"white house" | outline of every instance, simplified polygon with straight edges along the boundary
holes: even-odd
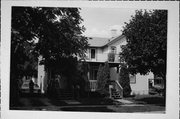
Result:
[[[86,63],[87,61],[90,65],[90,73],[89,78],[91,91],[95,91],[97,87],[96,86],[97,78],[96,80],[99,64],[106,62],[107,60],[108,62],[110,67],[110,76],[111,80],[118,80],[119,78],[119,73],[117,69],[118,68],[120,68],[119,63],[120,63],[119,54],[121,51],[121,46],[127,44],[126,39],[126,37],[122,35],[109,39],[107,38],[101,38],[93,37],[88,39],[89,47],[88,51],[87,49],[86,59]],[[148,94],[149,92],[149,79],[153,79],[154,77],[153,73],[149,73],[148,75],[142,75],[138,74],[134,75],[135,76],[130,75],[130,85],[132,90],[132,94]],[[108,55],[111,52],[115,53],[115,57],[114,61],[108,61]]]
[[[109,38],[100,38],[96,37],[88,38],[89,48],[87,49],[86,56],[86,62],[89,63],[90,69],[88,73],[88,78],[90,86],[90,91],[96,91],[97,87],[97,75],[98,69],[100,64],[104,64],[107,60],[108,62],[110,67],[110,76],[111,80],[117,81],[119,78],[119,73],[120,63],[119,54],[121,51],[121,46],[127,44],[126,39],[126,37],[122,35],[119,36],[108,39]],[[138,74],[134,75],[135,76],[130,75],[130,85],[132,90],[132,94],[148,94],[149,90],[149,79],[153,79],[154,77],[155,76],[151,73],[147,74],[149,75],[142,75]],[[42,93],[47,90],[47,76],[43,65],[39,65],[38,68],[38,84],[40,85],[42,92]],[[115,57],[113,61],[108,61],[108,55],[111,52],[115,53]]]

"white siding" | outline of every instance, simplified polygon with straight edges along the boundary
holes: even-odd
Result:
[[[141,95],[144,94],[148,94],[149,89],[148,80],[148,79],[153,77],[153,73],[149,73],[148,75],[140,75],[139,72],[136,76],[136,82],[133,84],[129,84],[131,85],[132,93],[133,94],[139,95],[137,94]]]
[[[111,47],[111,46],[115,46],[117,51],[117,54],[120,54],[118,53],[122,51],[121,48],[122,45],[126,45],[127,43],[125,37],[123,37],[123,38],[119,40],[116,42],[115,42],[108,46],[108,49],[110,53]]]

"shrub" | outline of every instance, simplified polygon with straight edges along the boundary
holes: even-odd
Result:
[[[110,73],[109,64],[106,62],[104,66],[100,65],[98,70],[97,77],[97,89],[102,92],[107,91],[107,86],[106,85],[108,81],[109,79],[110,81]]]
[[[130,95],[131,91],[130,83],[129,74],[127,67],[128,66],[123,65],[120,70],[119,82],[123,89],[123,96],[126,97]]]

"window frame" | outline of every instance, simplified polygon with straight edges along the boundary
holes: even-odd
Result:
[[[96,48],[90,48],[90,59],[96,59]],[[94,50],[94,58],[92,58],[92,50]]]

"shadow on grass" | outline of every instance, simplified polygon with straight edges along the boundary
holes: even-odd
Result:
[[[47,106],[44,102],[36,98],[34,99],[33,97],[30,101],[32,107],[33,106],[37,107],[40,106],[38,107],[43,106]]]
[[[79,102],[83,105],[109,105],[113,104],[113,101],[111,99],[103,98],[81,98],[83,99],[78,99]]]
[[[49,103],[53,104],[51,105],[60,106],[66,106],[68,104],[62,100],[52,99],[52,97],[49,101]]]
[[[143,97],[145,98],[135,99],[135,101],[142,101],[146,103],[147,104],[151,104],[159,106],[165,106],[165,102],[164,97]]]
[[[15,100],[11,101],[10,99],[10,110],[12,107],[16,107],[16,106],[20,107],[24,107],[25,105],[19,100],[17,100],[13,101]]]

